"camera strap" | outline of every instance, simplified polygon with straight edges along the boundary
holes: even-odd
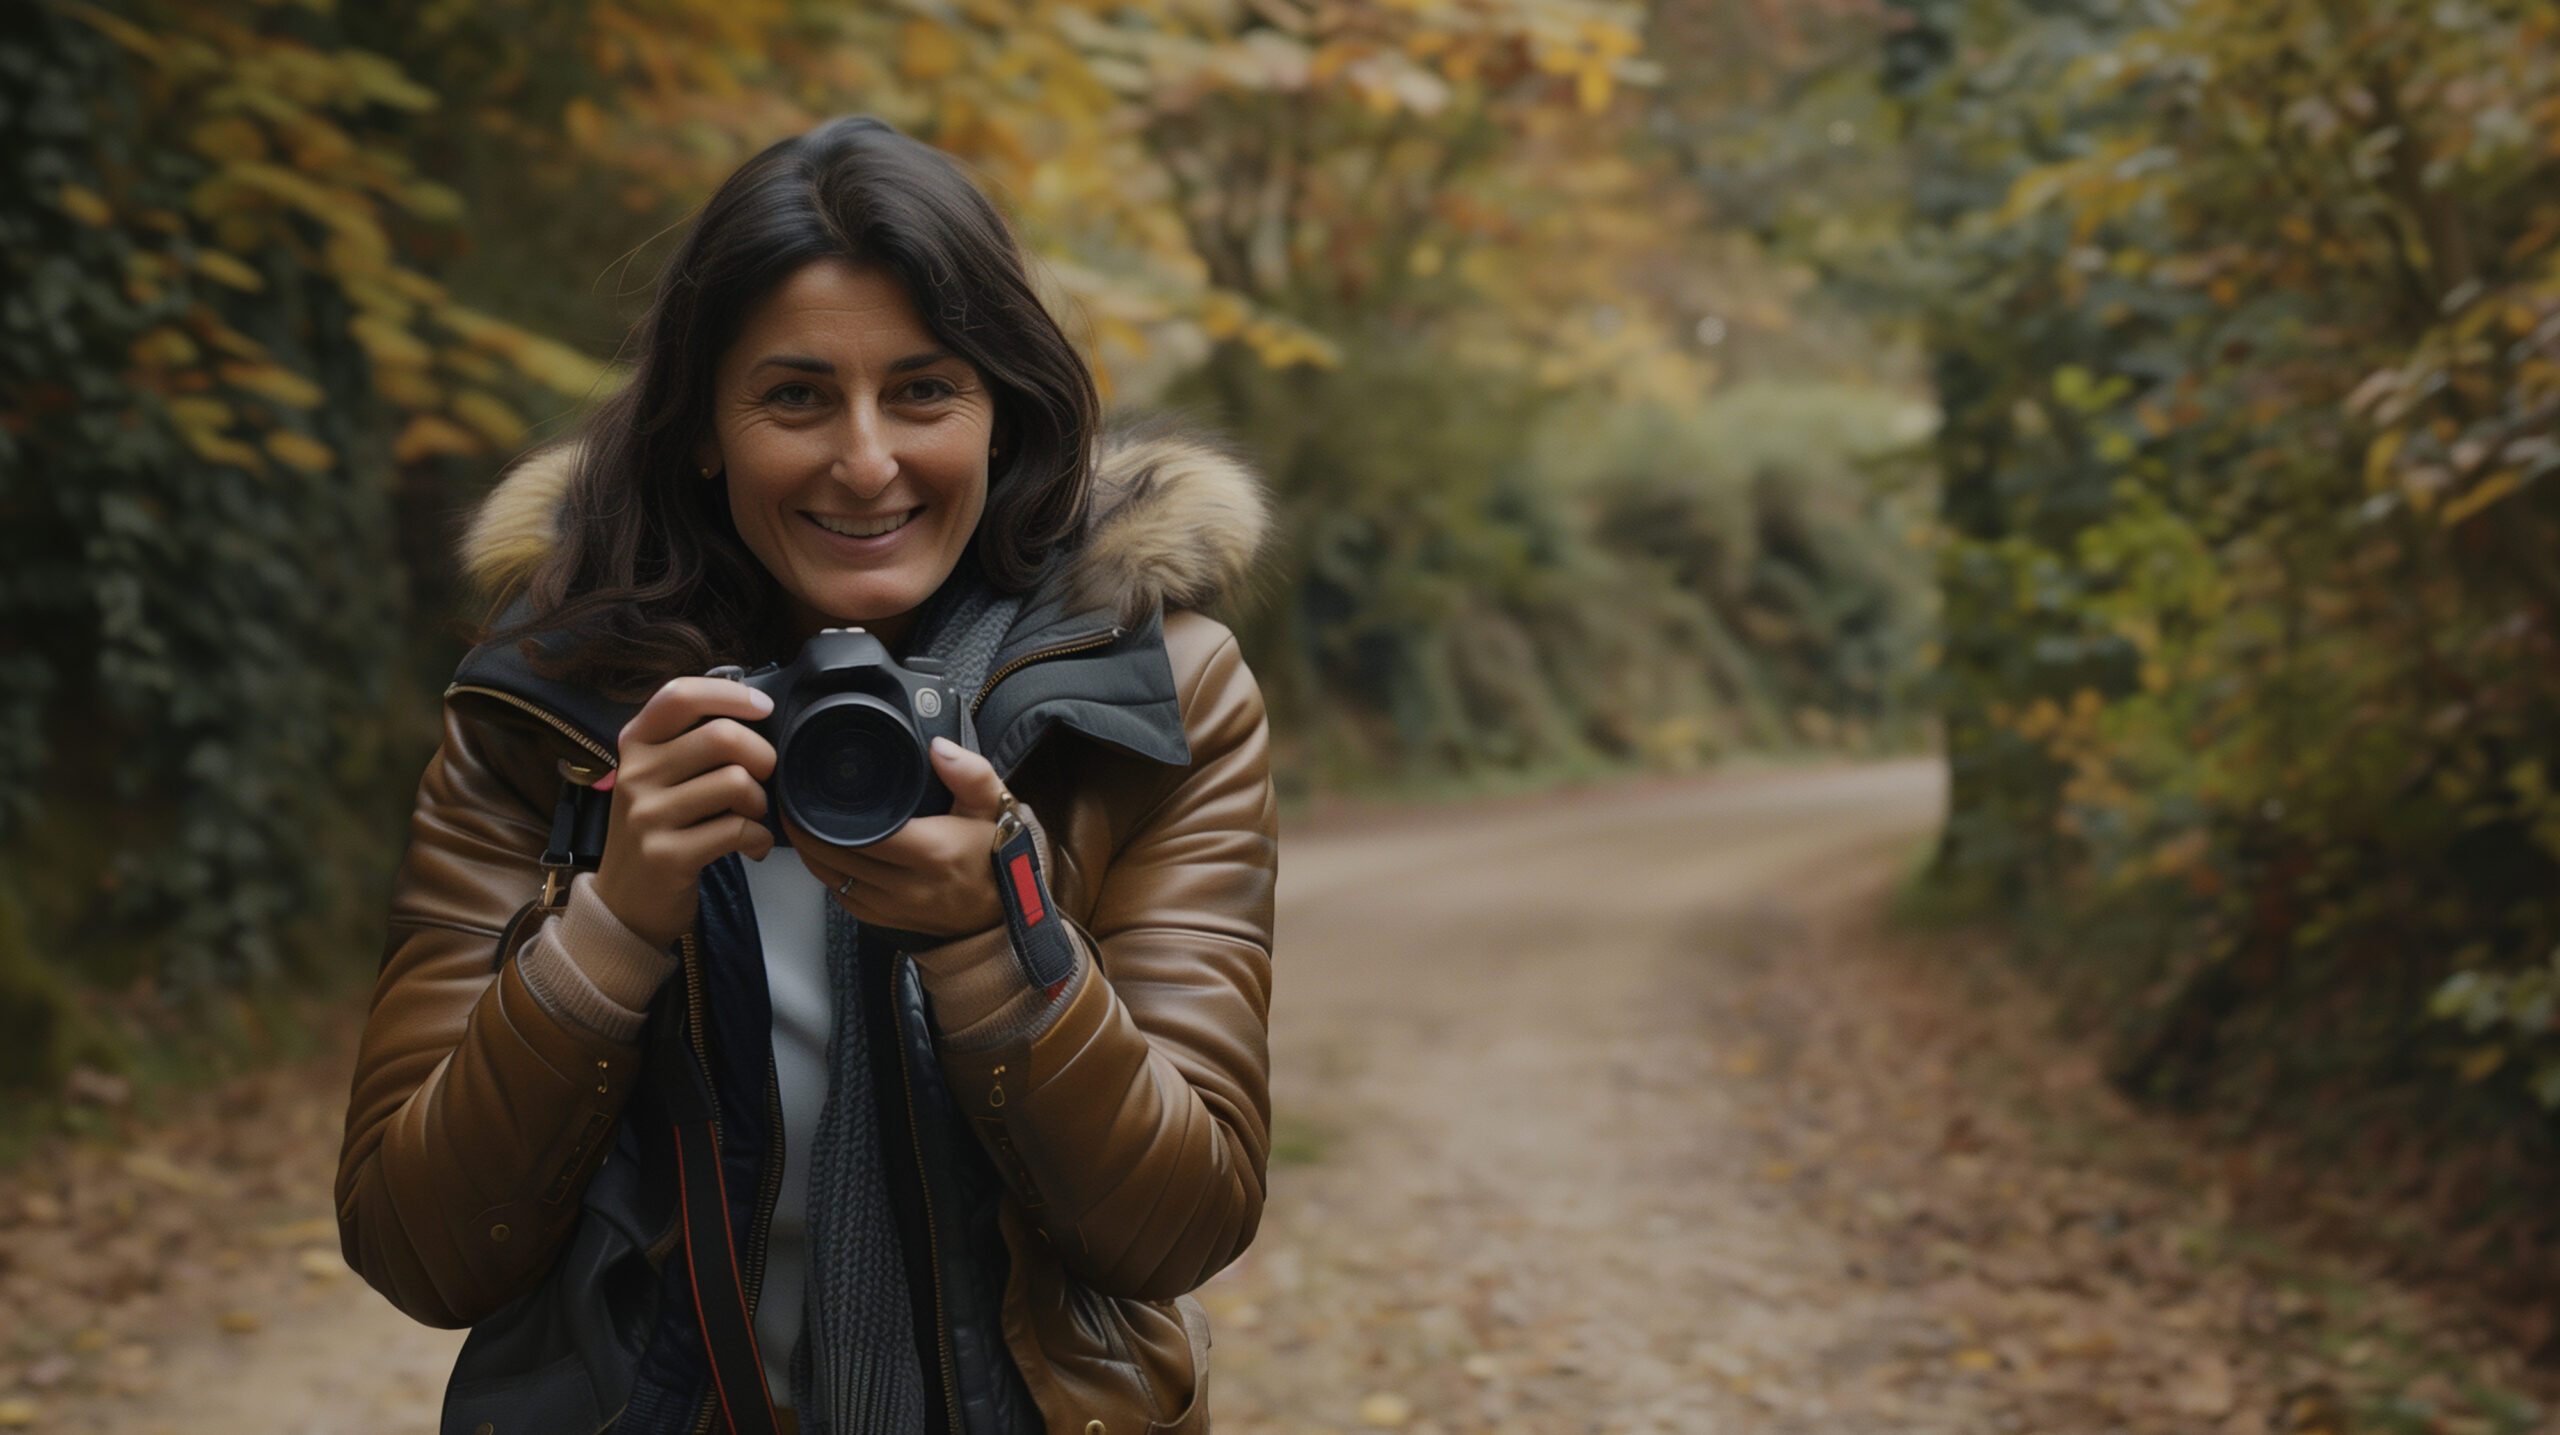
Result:
[[[1003,792],[1004,811],[999,819],[991,859],[1013,951],[1027,981],[1053,1001],[1077,970],[1074,943],[1055,911],[1040,866],[1031,827],[1019,816],[1010,790]]]

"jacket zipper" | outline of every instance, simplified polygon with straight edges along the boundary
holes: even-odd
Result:
[[[1108,645],[1122,635],[1125,630],[1115,625],[1094,635],[1065,641],[1049,648],[1038,650],[1009,662],[990,675],[981,686],[970,706],[973,718],[992,691],[1001,681],[1022,669],[1036,663]]]
[[[491,698],[531,715],[560,733],[597,758],[609,769],[619,766],[617,756],[547,709],[527,700],[497,689],[475,685],[455,684],[447,688],[444,697],[449,700],[458,695],[471,695]]]
[[[764,1176],[760,1187],[757,1219],[751,1227],[746,1268],[742,1274],[751,1317],[760,1306],[761,1286],[769,1255],[768,1245],[772,1218],[782,1184],[786,1149],[783,1128],[784,1114],[779,1100],[778,1077],[769,1057],[766,1091],[767,1097],[768,1144]]]
[[[697,940],[693,933],[689,932],[679,938],[681,968],[684,978],[690,1042],[708,1085],[711,1070],[707,1050],[707,1002]],[[709,1435],[715,1418],[716,1399],[714,1390],[705,1389],[702,1393],[690,1435]],[[715,1156],[718,1148],[720,1120],[715,1093],[710,1110]]]
[[[897,1005],[896,969],[893,965],[888,989],[889,1027],[897,1053],[927,1233],[929,1264],[932,1272],[935,1329],[948,1421],[954,1431],[962,1428],[963,1415],[956,1378],[939,1247],[939,1236],[916,1111],[913,1077],[907,1049],[905,1026]]]

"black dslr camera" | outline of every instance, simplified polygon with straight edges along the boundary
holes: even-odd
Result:
[[[733,678],[765,692],[775,703],[770,717],[747,724],[773,744],[778,760],[768,785],[768,823],[780,839],[783,814],[814,838],[846,848],[871,845],[897,832],[911,817],[948,813],[952,796],[933,771],[927,747],[936,736],[962,741],[960,699],[939,660],[916,658],[901,666],[879,640],[860,628],[832,628],[812,636],[792,663],[748,673],[735,667],[714,668],[712,675]]]

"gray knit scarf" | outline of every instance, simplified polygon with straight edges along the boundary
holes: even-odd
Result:
[[[810,1158],[805,1334],[791,1367],[801,1428],[813,1435],[921,1435],[927,1424],[927,1397],[899,1232],[889,1204],[861,968],[860,924],[829,897],[826,918],[826,949],[832,1004],[828,1090]],[[965,567],[921,619],[911,654],[941,659],[962,702],[964,739],[974,749],[975,732],[966,730],[968,704],[990,669],[996,649],[1021,607],[1021,598],[998,594]]]

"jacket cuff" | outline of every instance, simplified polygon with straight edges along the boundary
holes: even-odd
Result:
[[[593,891],[594,874],[582,873],[574,877],[565,911],[549,919],[515,959],[529,992],[552,1015],[612,1040],[629,1043],[639,1037],[650,1001],[679,964],[673,954],[656,947],[627,928]]]

